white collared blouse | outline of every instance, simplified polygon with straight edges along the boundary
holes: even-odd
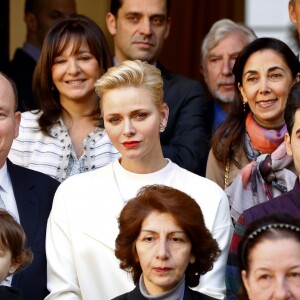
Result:
[[[120,156],[119,152],[112,144],[104,129],[98,127],[84,138],[84,151],[81,157],[77,159],[74,153],[71,138],[66,127],[61,119],[50,129],[49,135],[45,135],[40,129],[38,122],[41,112],[33,111],[22,113],[19,135],[13,142],[9,155],[9,159],[14,163],[21,166],[44,173],[51,176],[61,182],[71,175],[88,171],[102,167],[108,164]]]

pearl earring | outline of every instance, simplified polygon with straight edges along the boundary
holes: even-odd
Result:
[[[164,122],[163,121],[160,125],[159,130],[161,133],[164,132],[166,126]]]

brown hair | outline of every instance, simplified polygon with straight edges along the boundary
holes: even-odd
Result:
[[[173,188],[161,185],[153,185],[151,186],[146,186],[140,189],[136,197],[130,200],[125,206],[121,212],[119,219],[119,234],[116,240],[116,246],[115,255],[120,261],[120,268],[125,270],[131,273],[135,284],[137,284],[142,272],[141,266],[136,260],[136,251],[135,244],[138,237],[144,220],[151,212],[156,211],[163,213],[168,213],[172,215],[188,237],[192,246],[191,252],[195,257],[195,263],[189,264],[186,270],[186,282],[188,286],[193,287],[198,285],[200,276],[212,269],[215,260],[220,252],[217,243],[209,231],[206,227],[200,207],[195,200],[183,192]]]
[[[33,82],[33,94],[34,98],[37,103],[39,108],[42,112],[39,122],[41,129],[44,134],[49,134],[49,130],[59,118],[62,112],[62,109],[59,98],[59,94],[53,84],[51,71],[56,57],[61,54],[71,41],[74,43],[73,48],[73,52],[77,52],[85,39],[91,52],[95,57],[102,69],[102,74],[106,72],[109,67],[113,65],[107,42],[102,31],[96,23],[90,19],[84,16],[78,15],[78,16],[66,19],[54,25],[45,38],[40,56],[34,73]],[[98,119],[100,116],[100,111],[99,104],[96,102],[94,111],[90,113]]]
[[[0,245],[5,249],[9,250],[11,253],[12,262],[16,262],[16,263],[20,264],[14,273],[20,272],[25,268],[32,262],[33,258],[33,254],[30,249],[26,248],[25,245],[26,237],[24,231],[20,225],[16,221],[7,211],[0,209]]]
[[[245,134],[246,131],[245,126],[245,122],[250,109],[249,105],[243,106],[242,96],[238,86],[239,84],[243,86],[243,74],[244,68],[250,56],[254,53],[268,49],[275,51],[283,59],[291,73],[293,80],[295,79],[300,71],[300,64],[298,58],[288,46],[283,42],[277,39],[265,37],[263,38],[257,38],[245,47],[238,55],[233,68],[233,73],[235,77],[235,89],[236,95],[233,103],[232,104],[232,108],[227,118],[218,129],[212,139],[212,151],[218,162],[225,167],[228,160],[233,162],[236,166],[240,168],[240,162],[236,160],[235,151],[236,148],[244,148]]]
[[[239,264],[240,272],[244,270],[248,272],[251,266],[252,260],[251,262],[250,256],[255,246],[267,240],[293,239],[300,244],[300,219],[294,217],[286,213],[278,213],[276,214],[272,214],[258,219],[252,222],[246,230],[238,246],[238,260]],[[241,282],[241,286],[238,292],[238,300],[248,300],[247,292],[244,286],[243,282]]]
[[[289,93],[286,105],[284,117],[287,128],[287,132],[289,133],[290,137],[292,137],[292,132],[295,122],[295,116],[296,112],[300,109],[300,100],[299,96],[300,90],[300,82],[298,82],[294,84]]]
[[[110,12],[116,17],[117,17],[119,9],[122,7],[123,3],[124,0],[111,0],[110,8]],[[167,15],[169,18],[170,14],[171,4],[171,0],[167,0],[166,2],[167,8]]]

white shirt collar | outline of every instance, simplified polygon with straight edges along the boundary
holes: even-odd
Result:
[[[5,163],[1,169],[0,170],[0,187],[1,187],[3,191],[8,192],[9,188],[11,184],[9,178],[9,176],[7,168],[7,164],[5,161]]]

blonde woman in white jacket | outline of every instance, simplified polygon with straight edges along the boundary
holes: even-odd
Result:
[[[201,277],[201,282],[195,289],[212,297],[223,299],[225,292],[224,276],[229,244],[233,229],[229,212],[228,200],[222,189],[211,181],[190,172],[178,166],[168,159],[163,157],[160,141],[160,131],[164,130],[168,117],[168,108],[163,101],[163,81],[157,68],[142,61],[125,61],[121,64],[111,68],[96,82],[96,90],[100,98],[101,108],[107,133],[113,144],[123,156],[119,159],[100,169],[71,177],[61,184],[56,194],[48,223],[47,235],[48,287],[50,294],[47,299],[110,299],[133,289],[133,281],[119,267],[119,263],[114,254],[115,240],[118,234],[117,218],[125,203],[135,196],[140,188],[146,185],[161,184],[176,188],[188,194],[195,199],[201,208],[206,225],[216,240],[222,253],[214,265],[213,269]]]

